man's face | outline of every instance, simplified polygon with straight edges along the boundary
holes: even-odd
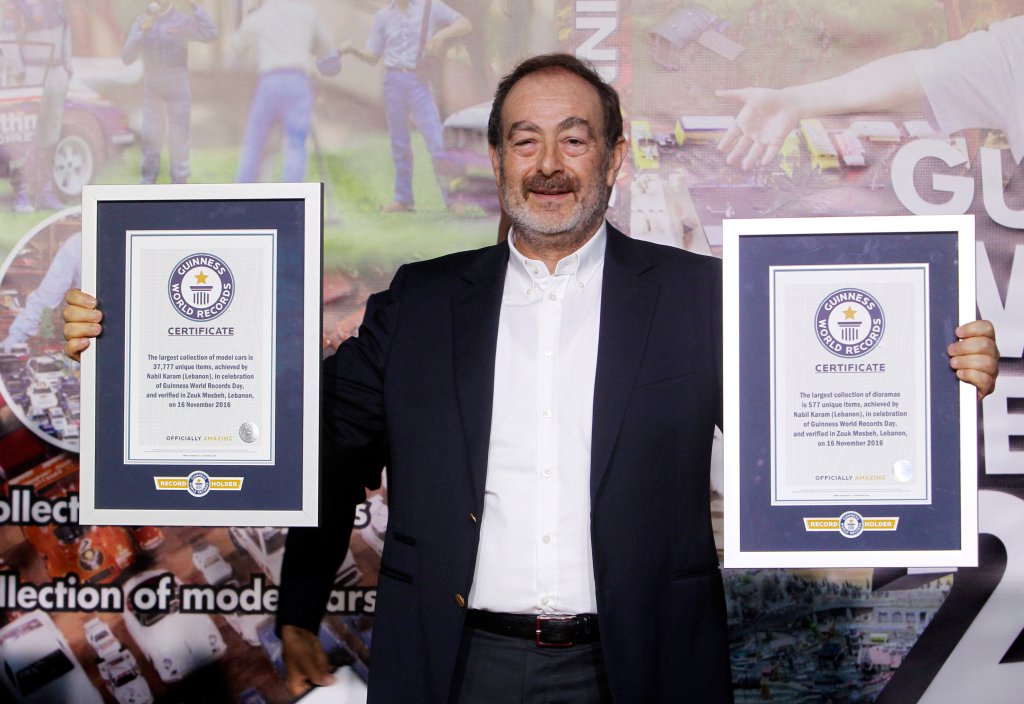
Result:
[[[528,240],[558,240],[579,245],[597,229],[606,209],[608,196],[624,154],[625,144],[623,139],[610,151],[604,143],[602,112],[598,94],[586,81],[572,74],[558,69],[528,75],[515,84],[507,97],[502,110],[502,153],[491,148],[491,157],[504,207],[518,233]]]

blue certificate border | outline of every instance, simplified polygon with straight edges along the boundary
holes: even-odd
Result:
[[[740,351],[739,355],[740,439],[739,446],[740,486],[740,546],[743,551],[831,551],[840,552],[930,550],[957,550],[961,548],[960,420],[959,383],[948,364],[946,348],[959,321],[958,232],[938,232],[807,235],[763,235],[739,238],[738,249]],[[809,266],[929,263],[930,346],[932,505],[829,505],[771,506],[771,481],[769,268],[773,266]],[[866,516],[899,516],[899,530],[864,532],[852,540],[835,531],[805,531],[803,517],[837,517],[848,509]]]
[[[96,209],[96,294],[106,314],[101,344],[97,345],[95,383],[96,394],[95,509],[219,511],[301,511],[303,507],[303,426],[307,404],[303,398],[303,295],[309,274],[319,278],[319,272],[305,272],[306,204],[300,197],[275,200],[239,199],[211,200],[99,200]],[[123,321],[116,320],[125,309],[125,279],[128,274],[124,234],[129,230],[175,230],[278,230],[276,305],[276,377],[274,385],[277,425],[275,463],[271,465],[216,465],[209,474],[244,476],[243,491],[212,491],[198,499],[186,491],[156,491],[154,476],[188,475],[196,466],[124,464],[124,367],[125,331]]]

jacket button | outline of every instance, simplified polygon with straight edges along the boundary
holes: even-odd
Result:
[[[460,594],[456,594],[454,598],[456,603],[460,608],[464,608],[466,603],[464,597]]]
[[[470,512],[469,515],[470,520],[475,524],[478,523],[478,517],[472,512]]]

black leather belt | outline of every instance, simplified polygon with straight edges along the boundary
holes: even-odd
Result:
[[[501,613],[477,610],[470,610],[467,614],[466,624],[473,628],[500,635],[532,640],[539,646],[566,646],[591,643],[599,639],[597,614],[561,615],[530,615]]]

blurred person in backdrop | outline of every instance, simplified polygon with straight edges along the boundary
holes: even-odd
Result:
[[[9,75],[17,82],[24,81],[31,85],[43,84],[35,135],[30,149],[23,163],[11,165],[11,182],[14,193],[13,210],[19,213],[31,213],[38,207],[54,211],[65,206],[53,190],[56,149],[60,137],[66,97],[72,73],[71,29],[64,0],[4,0],[1,38],[3,42],[2,51]]]
[[[80,287],[81,281],[82,237],[81,232],[76,232],[63,243],[53,257],[44,276],[36,288],[26,297],[24,305],[12,322],[3,341],[0,341],[0,352],[8,353],[38,333],[43,314],[48,310],[56,310],[64,301],[65,294],[68,289]]]
[[[413,155],[409,125],[410,117],[423,136],[431,158],[436,180],[446,207],[450,207],[447,187],[439,169],[439,160],[443,147],[441,119],[428,83],[430,62],[441,58],[446,43],[469,33],[472,29],[471,22],[440,0],[394,0],[375,14],[372,28],[363,50],[348,42],[342,44],[341,54],[350,54],[373,66],[383,60],[385,69],[383,93],[395,175],[393,201],[381,208],[385,212],[407,212],[415,209],[412,181]]]
[[[185,183],[190,173],[189,158],[189,145],[191,110],[191,95],[188,71],[188,43],[192,41],[213,42],[218,36],[217,27],[208,13],[196,0],[190,0],[191,12],[186,14],[175,6],[175,0],[156,0],[150,3],[146,13],[136,19],[129,31],[121,54],[124,64],[130,64],[142,57],[145,69],[143,94],[141,184],[155,184],[159,172],[161,153],[166,131],[168,142],[170,180],[174,183]]]
[[[314,66],[324,75],[333,75],[340,71],[340,62],[336,46],[318,10],[305,0],[264,0],[260,6],[245,16],[233,37],[234,48],[241,53],[255,53],[259,75],[244,133],[236,179],[240,182],[255,182],[260,180],[260,170],[266,146],[273,128],[280,126],[283,131],[283,151],[281,181],[298,182],[305,180],[307,161],[306,141],[311,125],[314,95],[310,72]]]

